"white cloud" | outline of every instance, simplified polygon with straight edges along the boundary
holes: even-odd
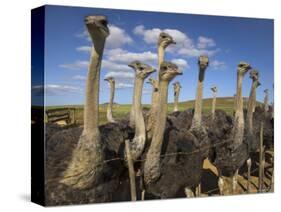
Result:
[[[111,25],[109,26],[110,34],[106,41],[106,48],[118,48],[124,45],[125,44],[129,44],[133,42],[132,38],[126,33],[124,29],[118,27],[113,25]]]
[[[183,48],[179,49],[178,54],[183,55],[185,55],[189,57],[199,57],[201,55],[205,55],[210,57],[215,55],[218,51],[219,53],[219,49],[210,50],[202,49],[198,49],[193,47],[191,48]]]
[[[143,36],[143,39],[146,43],[151,44],[157,43],[159,34],[163,31],[171,35],[176,42],[179,43],[183,43],[187,40],[189,40],[188,36],[184,33],[178,30],[174,29],[165,29],[163,30],[159,28],[145,29],[146,28],[142,25],[138,25],[140,26],[135,27],[133,31],[134,34],[138,35]]]
[[[45,94],[49,96],[60,95],[71,94],[75,93],[79,93],[83,90],[80,88],[75,86],[65,85],[52,84],[48,84],[44,86],[42,85],[38,85],[32,86],[32,89],[33,95],[43,95],[45,89]]]
[[[112,72],[108,72],[105,76],[105,78],[110,77],[114,77],[116,79],[134,79],[135,75],[134,72],[130,73],[131,72],[116,72],[110,71]]]
[[[73,70],[77,70],[84,69],[88,67],[89,63],[88,61],[84,61],[78,60],[73,63],[65,64],[60,64],[59,67],[68,69]]]
[[[135,60],[138,60],[145,63],[155,63],[157,60],[157,54],[150,51],[143,52],[139,53],[129,52],[125,50],[119,48],[117,49],[113,49],[106,52],[107,58],[108,60],[113,61],[129,64],[131,62]]]
[[[121,28],[114,25],[109,25],[110,34],[106,40],[105,48],[111,49],[114,48],[118,48],[126,44],[129,44],[133,42],[133,40],[124,29]],[[86,38],[88,41],[92,41],[91,40],[87,31],[86,30],[81,33],[75,36],[82,38]],[[86,46],[81,46],[83,47],[78,47],[77,50],[80,48],[81,51],[85,50],[89,50],[87,46],[87,48],[82,48]]]
[[[80,52],[90,52],[91,50],[91,46],[79,46],[81,47],[77,47],[76,50]]]
[[[176,63],[174,64],[178,65],[178,67],[182,70],[187,69],[185,68],[189,68],[189,66],[186,60],[180,58],[178,59],[174,59],[170,62]]]
[[[211,67],[216,70],[223,69],[226,67],[226,66],[225,62],[217,60],[213,60],[212,62],[211,60],[210,67]]]
[[[211,38],[208,38],[203,36],[199,36],[197,46],[199,49],[205,49],[207,48],[216,46],[216,45],[215,41]]]
[[[101,68],[106,70],[109,71],[129,71],[133,70],[126,64],[119,64],[105,59],[103,60],[102,61]],[[75,63],[63,64],[59,65],[59,67],[60,67],[72,70],[76,70],[87,69],[89,65],[89,62],[87,61],[82,61],[78,60],[78,61],[73,62]]]
[[[72,77],[72,79],[77,80],[86,80],[86,76],[78,75],[76,75]]]
[[[117,82],[119,83],[116,83],[115,87],[116,89],[120,89],[133,88],[134,85],[129,83]]]
[[[170,45],[167,49],[168,52],[176,53],[180,55],[184,55],[188,57],[198,57],[198,56],[203,54],[208,56],[212,56],[216,54],[219,50],[220,49],[206,49],[209,48],[217,46],[214,40],[215,39],[205,37],[203,36],[198,37],[198,39],[197,43],[195,42],[185,33],[176,29],[162,29],[158,28],[146,29],[143,25],[139,25],[134,28],[133,33],[142,37],[146,44],[156,44],[158,39],[159,34],[163,31],[171,35],[176,42],[178,44],[174,45]]]
[[[132,71],[132,67],[131,69],[127,64],[121,64],[117,63],[104,59],[102,62],[102,69],[107,69],[105,70],[110,71],[123,72],[126,71],[124,72]]]

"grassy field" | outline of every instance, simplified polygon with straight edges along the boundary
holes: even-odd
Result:
[[[225,111],[229,114],[232,114],[233,110],[233,104],[234,106],[233,98],[229,97],[220,97],[222,98],[217,98],[216,107],[216,109],[221,109]],[[130,111],[131,105],[129,104],[114,104],[113,109],[113,114],[114,118],[121,118],[127,116]],[[61,106],[47,106],[46,109],[67,108],[75,108],[75,119],[79,122],[81,123],[83,119],[83,105],[65,105]],[[208,115],[211,111],[212,100],[213,99],[209,98],[203,100],[203,113]],[[107,104],[101,104],[99,109],[100,111],[100,124],[103,124],[107,122],[106,117],[106,112]],[[190,101],[182,102],[179,103],[179,110],[182,111],[194,107],[194,100]],[[173,111],[173,103],[169,103],[168,106],[168,111],[171,112]],[[144,104],[143,107],[148,108],[150,108],[150,105]],[[247,99],[245,99],[244,103],[244,107],[246,107],[247,103]]]

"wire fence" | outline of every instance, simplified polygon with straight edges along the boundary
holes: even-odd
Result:
[[[215,147],[231,142],[227,140],[224,141],[218,142],[217,142],[214,144],[207,145],[204,147],[200,147],[197,149],[193,151],[185,152],[173,152],[159,155],[160,158],[171,157],[181,155],[185,155],[185,156],[194,154],[207,150],[211,148],[215,148]],[[109,159],[108,159],[98,164],[97,163],[93,169],[94,169],[105,164],[115,161],[122,161],[127,162],[127,161],[126,157],[117,157]],[[208,194],[219,190],[219,188],[215,188],[205,192],[203,193]],[[143,162],[147,160],[147,158],[142,158],[144,159],[138,159],[133,161],[134,163],[137,162]],[[251,174],[257,171],[259,169],[257,168],[253,170],[252,169]],[[203,170],[203,167],[202,168]]]
[[[206,145],[206,147],[200,147],[197,149],[193,151],[187,152],[174,152],[162,154],[158,155],[160,156],[160,158],[170,157],[180,155],[190,155],[210,149],[229,142],[230,141],[221,141],[223,142],[218,142],[209,146],[210,145]],[[111,159],[105,160],[101,163],[96,165],[96,166],[103,165],[103,164],[118,160],[121,160],[126,161],[126,158],[116,157]],[[144,159],[139,159],[133,161],[135,162],[143,162],[147,160],[145,157]]]

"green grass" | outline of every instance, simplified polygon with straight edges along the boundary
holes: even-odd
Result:
[[[217,98],[216,105],[216,109],[220,109],[223,110],[230,115],[232,115],[234,102],[232,97],[220,97],[222,98]],[[130,111],[131,105],[129,104],[115,104],[113,107],[113,114],[114,118],[121,118],[127,116]],[[81,123],[83,119],[83,105],[65,105],[61,106],[47,106],[46,109],[67,108],[75,108],[75,119],[79,122]],[[212,103],[212,99],[208,98],[203,100],[203,114],[210,114],[211,112]],[[100,124],[103,124],[107,122],[106,117],[106,112],[107,104],[101,104],[99,108],[100,116]],[[182,111],[194,107],[194,100],[189,101],[181,102],[179,104],[179,110]],[[173,112],[173,103],[168,103],[168,113]],[[150,105],[144,103],[143,107],[150,108]],[[247,103],[247,102],[246,98],[244,102],[244,107],[246,107]],[[259,104],[261,103],[257,103],[257,105]]]

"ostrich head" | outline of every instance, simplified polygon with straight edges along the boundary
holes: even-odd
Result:
[[[203,55],[199,56],[198,60],[198,64],[201,70],[202,69],[206,69],[208,67],[209,63],[209,58],[207,56]]]
[[[241,62],[239,63],[237,69],[238,67],[238,74],[244,76],[251,68],[250,64],[249,64],[245,62]]]
[[[211,88],[212,92],[216,93],[217,92],[217,88],[218,87],[214,86],[212,87]]]
[[[253,81],[257,81],[259,78],[259,72],[256,70],[251,70],[250,73],[250,77]]]
[[[180,83],[178,82],[180,81],[177,81],[173,83],[174,89],[175,89],[179,90],[181,87]]]
[[[134,69],[136,73],[136,77],[142,79],[143,79],[147,78],[150,74],[156,71],[154,68],[146,64],[142,63],[139,61],[134,61],[128,65],[130,67]]]
[[[150,77],[146,83],[148,83],[152,85],[154,87],[156,87],[157,81],[154,79]]]
[[[103,80],[110,82],[108,83],[113,84],[115,83],[115,81],[114,77],[108,77]]]
[[[86,16],[84,22],[85,20],[85,23],[91,38],[93,42],[101,40],[105,40],[105,38],[109,36],[109,31],[108,24],[107,20],[105,16]]]
[[[161,32],[158,38],[158,46],[163,46],[161,47],[165,48],[171,44],[176,44],[176,43],[170,35],[164,32]]]
[[[182,75],[182,73],[179,69],[177,65],[173,63],[164,61],[164,62],[161,63],[159,75],[159,79],[162,81],[166,81],[170,82],[176,75]]]

